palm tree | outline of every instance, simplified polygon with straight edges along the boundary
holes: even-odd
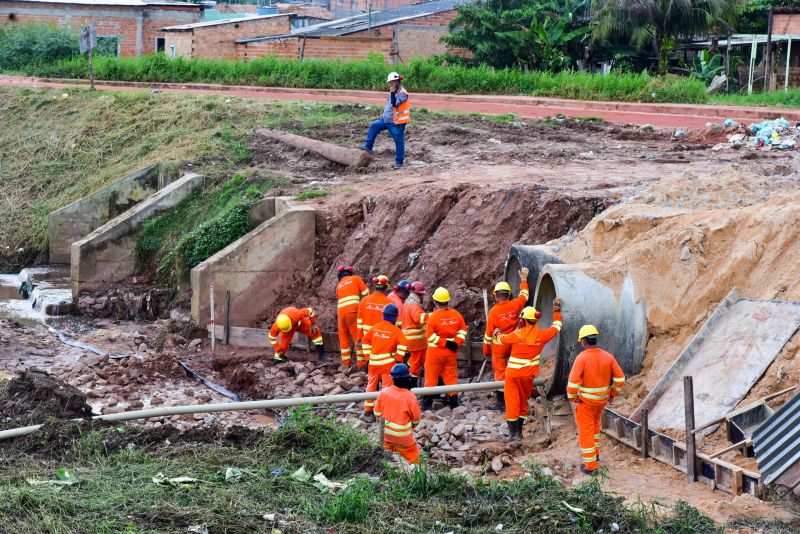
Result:
[[[650,48],[659,59],[659,70],[662,75],[666,74],[669,56],[672,51],[675,39],[693,37],[707,34],[721,23],[730,20],[731,15],[743,0],[593,0],[592,6],[594,27],[593,40],[597,42],[603,42],[611,40],[626,40],[638,49],[643,50]]]

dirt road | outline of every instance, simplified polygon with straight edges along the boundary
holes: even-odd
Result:
[[[791,121],[800,121],[800,111],[772,108],[675,104],[585,101],[517,96],[469,95],[415,93],[413,97],[414,106],[437,111],[450,111],[499,115],[513,113],[523,118],[543,118],[560,114],[573,117],[589,116],[600,117],[609,122],[620,123],[645,124],[667,128],[701,128],[708,122],[723,122],[727,117],[742,122],[750,122],[782,116]],[[100,81],[96,87],[102,90],[128,90],[157,89],[164,92],[203,94],[215,94],[289,101],[344,102],[377,105],[382,105],[386,98],[383,92],[366,91],[314,89],[300,89],[209,84],[114,82]],[[87,86],[84,80],[55,80],[26,77],[0,76],[0,85],[14,86],[64,88]]]

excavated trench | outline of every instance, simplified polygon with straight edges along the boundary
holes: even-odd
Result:
[[[451,291],[453,305],[471,322],[483,322],[482,289],[490,287],[502,277],[504,261],[510,246],[519,241],[532,244],[541,243],[581,229],[596,215],[612,204],[610,197],[599,192],[580,193],[572,196],[538,185],[523,185],[505,189],[465,184],[444,187],[439,184],[430,184],[413,191],[392,192],[378,196],[365,196],[346,203],[318,208],[316,223],[316,249],[313,280],[301,287],[288,288],[276,301],[314,306],[318,310],[323,330],[335,330],[336,311],[333,296],[337,280],[336,266],[350,263],[364,278],[385,273],[393,283],[407,277],[421,281],[429,287],[444,286]],[[264,311],[263,319],[272,318],[278,307]]]

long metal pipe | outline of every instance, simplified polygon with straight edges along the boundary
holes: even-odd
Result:
[[[154,408],[128,412],[96,416],[91,419],[115,422],[179,415],[260,409],[272,409],[306,405],[346,403],[377,399],[378,391],[368,393],[360,393],[250,401],[234,403],[221,403]],[[496,390],[503,387],[504,381],[430,387],[426,388],[415,388],[411,390],[416,396],[437,395],[446,393]],[[28,435],[37,431],[43,426],[41,424],[0,431],[0,441]],[[545,379],[537,377],[534,381],[535,385],[545,385]]]

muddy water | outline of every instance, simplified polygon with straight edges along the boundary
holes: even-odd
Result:
[[[21,298],[19,294],[20,280],[18,274],[0,274],[0,319],[14,320],[24,324],[33,325],[42,323],[51,324],[58,324],[63,323],[68,319],[63,316],[49,316],[44,313],[49,304],[57,304],[64,301],[69,302],[72,298],[71,292],[70,269],[68,265],[58,265],[27,268],[35,288],[33,295],[27,300]]]

